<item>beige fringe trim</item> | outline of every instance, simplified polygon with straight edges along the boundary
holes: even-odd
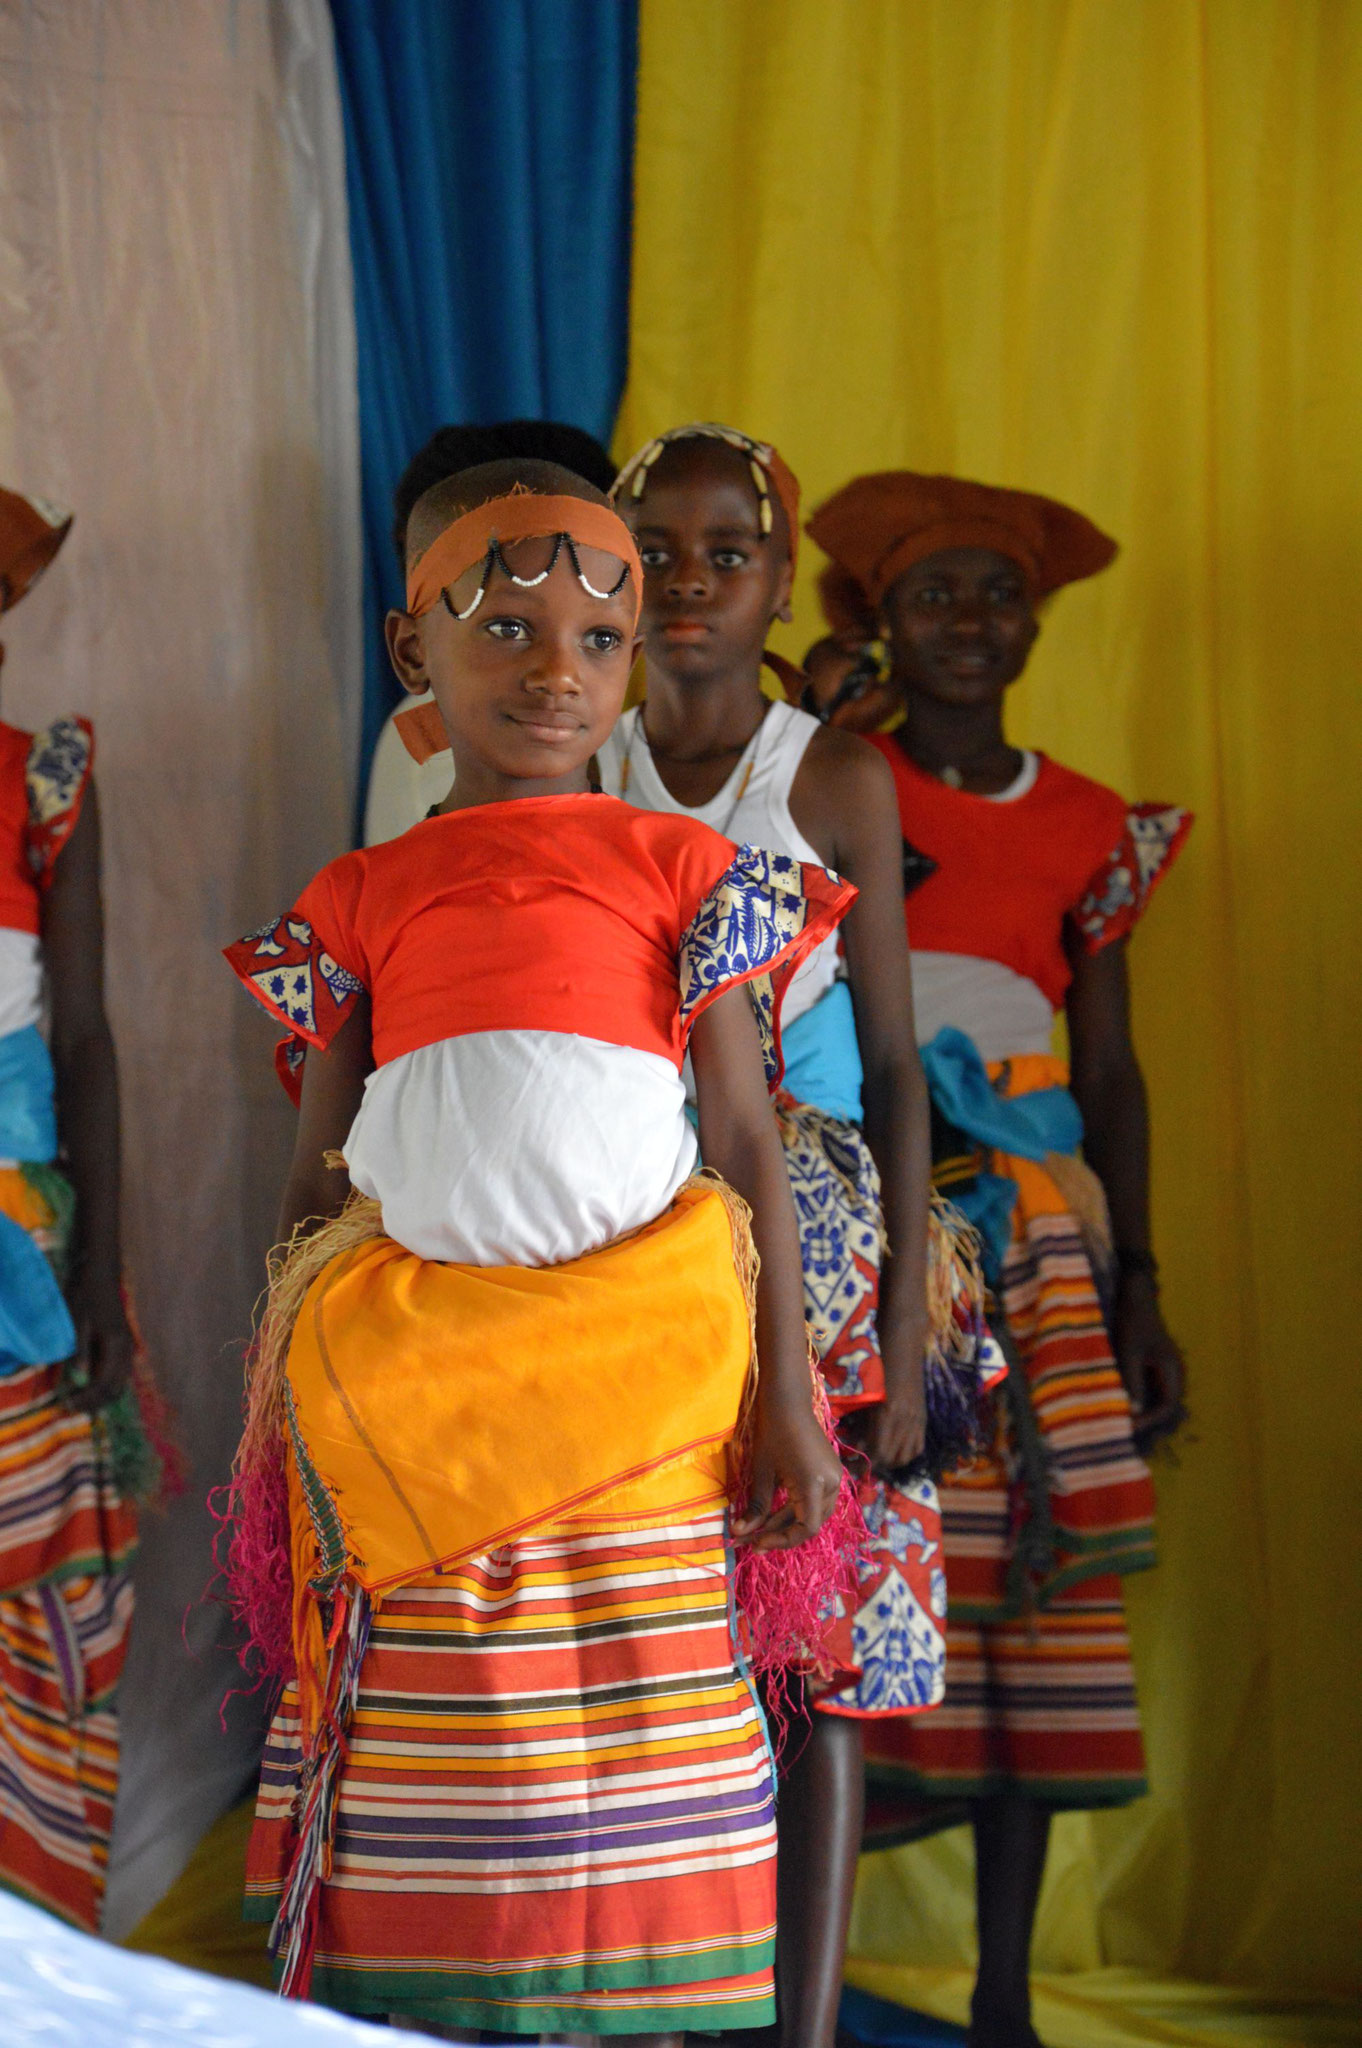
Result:
[[[957,1286],[963,1289],[975,1323],[984,1315],[985,1291],[979,1235],[952,1202],[933,1190],[929,1207],[927,1277],[928,1353],[944,1362],[954,1361],[965,1367],[973,1361],[977,1340],[973,1330],[961,1327],[954,1310]]]
[[[269,1281],[259,1309],[257,1333],[247,1358],[246,1423],[233,1470],[240,1470],[283,1438],[286,1423],[284,1398],[287,1359],[296,1321],[309,1289],[329,1264],[340,1255],[384,1234],[381,1208],[378,1202],[355,1191],[337,1216],[317,1226],[314,1218],[299,1223],[287,1245],[275,1246],[268,1258]]]

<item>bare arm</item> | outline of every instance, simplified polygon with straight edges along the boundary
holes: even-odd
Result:
[[[100,818],[96,790],[91,783],[72,834],[58,855],[42,908],[42,942],[51,1012],[51,1040],[59,1137],[75,1193],[75,1224],[67,1289],[78,1338],[78,1357],[89,1376],[79,1405],[95,1408],[114,1397],[126,1383],[132,1366],[133,1342],[121,1296],[120,1123],[116,1054],[105,1007]]]
[[[868,1414],[860,1432],[873,1463],[886,1470],[907,1464],[921,1452],[925,1432],[923,1369],[927,1331],[926,1261],[931,1162],[928,1096],[914,1037],[910,959],[903,908],[902,834],[892,773],[883,758],[863,742],[828,731],[811,742],[805,762],[818,779],[814,802],[804,798],[803,769],[791,795],[816,828],[807,835],[860,892],[842,928],[863,1071],[863,1105],[865,1138],[880,1173],[888,1249],[881,1280],[878,1328],[885,1373],[886,1401]]]
[[[747,1514],[734,1524],[734,1535],[763,1549],[793,1547],[817,1532],[835,1504],[841,1479],[839,1462],[814,1416],[803,1305],[802,1267],[794,1212],[784,1156],[764,1080],[759,1037],[747,990],[740,985],[717,998],[697,1020],[691,1042],[704,1159],[749,1203],[760,1266],[756,1308],[758,1374],[752,1498]],[[772,1512],[772,1493],[783,1484],[790,1498]]]
[[[1146,1090],[1130,1032],[1129,987],[1124,939],[1090,955],[1071,937],[1067,945],[1073,977],[1067,1000],[1072,1090],[1084,1118],[1084,1156],[1102,1183],[1107,1199],[1119,1261],[1115,1318],[1116,1361],[1130,1395],[1140,1440],[1151,1442],[1177,1425],[1185,1374],[1179,1350],[1163,1322],[1152,1255],[1149,1209],[1149,1128]]]
[[[294,1154],[279,1213],[277,1242],[287,1243],[297,1227],[307,1221],[325,1222],[339,1213],[351,1189],[346,1170],[326,1164],[326,1153],[342,1150],[362,1100],[365,1082],[373,1067],[370,997],[362,994],[355,997],[355,1008],[324,1051],[309,1047],[304,1067],[301,1105]]]

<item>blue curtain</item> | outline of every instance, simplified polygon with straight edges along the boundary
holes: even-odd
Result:
[[[403,598],[390,536],[392,490],[409,457],[438,425],[522,416],[565,419],[609,441],[626,369],[637,34],[637,0],[331,0],[346,130],[347,180],[355,290],[364,504],[366,672],[360,789],[378,733],[397,695],[380,639],[383,612]]]

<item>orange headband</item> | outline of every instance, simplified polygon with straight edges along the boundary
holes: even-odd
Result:
[[[424,616],[440,602],[442,594],[473,565],[487,564],[500,543],[529,538],[564,537],[571,553],[573,543],[600,550],[620,560],[633,587],[635,625],[642,602],[643,575],[636,544],[625,523],[608,507],[571,496],[542,495],[522,490],[486,502],[454,520],[407,571],[407,611],[414,617]],[[583,587],[600,596],[584,579],[573,554],[572,564]]]

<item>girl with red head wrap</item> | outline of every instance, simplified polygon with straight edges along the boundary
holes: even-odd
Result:
[[[980,1958],[971,2040],[980,2048],[1031,2043],[1028,1954],[1052,1811],[1119,1804],[1142,1793],[1144,1765],[1120,1576],[1153,1563],[1153,1492],[1140,1451],[1177,1424],[1182,1363],[1161,1316],[1148,1208],[1148,1133],[1144,1086],[1130,1037],[1125,943],[1192,823],[1176,806],[1136,804],[1044,756],[1010,745],[1003,728],[1004,693],[1023,670],[1038,630],[1037,601],[1112,562],[1117,546],[1078,511],[1031,493],[899,471],[857,478],[816,511],[807,530],[831,558],[820,582],[828,620],[847,648],[882,640],[889,654],[882,688],[898,722],[874,740],[893,773],[902,830],[906,922],[913,949],[916,1027],[933,1099],[936,1172],[985,1233],[989,1276],[1011,1362],[988,1451],[941,1488],[949,1619],[946,1698],[940,1715],[872,1730],[870,1839],[885,1842],[973,1818],[977,1851]],[[1051,1027],[1062,1008],[1068,1024],[1069,1064],[1052,1056]]]

